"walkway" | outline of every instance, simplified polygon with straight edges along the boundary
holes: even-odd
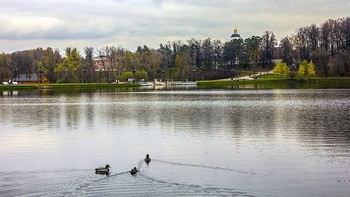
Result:
[[[252,80],[256,77],[254,76],[259,76],[267,74],[273,74],[273,73],[272,69],[271,71],[265,72],[257,72],[256,74],[247,76],[233,78],[231,79],[223,79],[226,80],[236,80],[234,81],[243,80]]]

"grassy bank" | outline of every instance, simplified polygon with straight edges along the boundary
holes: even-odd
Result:
[[[66,89],[91,89],[112,88],[126,88],[139,87],[139,84],[118,83],[61,83],[59,84],[35,84],[15,85],[0,85],[0,90],[16,90],[45,89],[63,90]]]
[[[267,74],[269,75],[264,75],[258,76],[257,80],[241,80],[237,81],[229,80],[219,80],[203,81],[199,81],[197,84],[199,88],[229,88],[250,89],[310,89],[318,89],[337,88],[350,89],[350,78],[323,78],[317,77],[300,79],[302,78],[294,79],[290,79],[285,76],[281,75]]]

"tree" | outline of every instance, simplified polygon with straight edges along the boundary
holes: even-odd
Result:
[[[3,81],[9,81],[7,80],[11,79],[11,56],[9,54],[1,53],[0,56],[0,80]],[[13,68],[16,69],[16,67]]]
[[[261,61],[262,59],[261,66],[264,68],[269,68],[273,65],[274,49],[277,43],[276,40],[274,33],[271,31],[266,31],[264,35],[262,37],[262,46]]]
[[[97,82],[97,79],[94,64],[94,48],[92,47],[85,47],[84,50],[85,55],[84,64],[84,69],[86,69],[86,73],[87,79],[85,79],[89,82]]]
[[[137,70],[135,73],[135,78],[138,80],[142,79],[147,80],[148,80],[148,75],[146,71],[144,70]]]
[[[160,49],[159,47],[158,51],[160,55],[161,62],[161,66],[164,68],[169,68],[173,66],[172,63],[172,52],[170,43],[166,43],[168,44],[160,44]]]
[[[286,37],[281,40],[280,45],[282,54],[281,54],[283,63],[284,62],[286,62],[287,65],[292,65],[293,61],[293,48],[291,39],[288,37]]]
[[[314,76],[316,73],[315,69],[315,65],[312,60],[307,64],[307,72],[308,76]]]
[[[66,57],[64,58],[62,63],[58,64],[54,71],[57,74],[58,78],[57,82],[79,82],[83,80],[80,80],[79,74],[81,74],[81,71],[82,59],[76,48],[73,49],[69,47],[65,49],[66,53]]]
[[[308,45],[310,45],[310,49],[311,51],[315,51],[318,47],[319,33],[319,28],[314,24],[313,24],[307,28],[308,40],[309,41]]]
[[[214,40],[213,43],[213,56],[214,54],[213,60],[213,64],[215,68],[216,68],[221,65],[222,61],[222,56],[223,50],[222,45],[220,40]]]
[[[300,75],[307,76],[314,76],[316,73],[315,69],[315,65],[312,61],[312,60],[308,62],[306,61],[308,60],[303,60],[303,61],[299,66],[298,74]]]
[[[130,71],[125,71],[127,72],[122,72],[124,73],[120,76],[118,78],[119,81],[127,81],[129,78],[133,78],[133,73]]]
[[[114,80],[116,76],[116,74],[112,71],[116,71],[116,62],[117,54],[118,52],[116,47],[114,46],[108,47],[110,46],[107,46],[103,48],[105,54],[108,61],[108,65],[107,69],[108,73],[108,77],[107,81],[111,81],[113,77]]]
[[[224,43],[223,50],[223,61],[226,66],[226,68],[231,70],[232,69],[237,68],[240,64],[240,59],[243,53],[243,48],[244,50],[243,44],[243,40],[241,39],[234,39]]]
[[[290,70],[286,63],[277,63],[274,69],[273,68],[273,72],[277,74],[288,75],[290,72]]]
[[[207,38],[207,39],[203,41],[202,48],[202,58],[203,66],[207,69],[211,69],[213,68],[214,54],[214,48],[212,44],[212,42],[210,38]]]
[[[309,59],[310,51],[308,45],[308,37],[307,33],[308,31],[306,27],[303,27],[298,29],[297,34],[295,37],[296,49],[298,53],[298,59],[301,60],[305,59]]]
[[[48,47],[47,49],[42,51],[41,58],[36,60],[37,69],[43,71],[43,75],[52,83],[56,81],[56,76],[54,70],[57,64],[61,63],[61,57],[58,50],[53,50],[52,48]]]
[[[319,49],[311,53],[311,58],[315,64],[315,70],[319,71],[319,72],[323,73],[324,76],[327,77],[329,76],[329,69],[330,71],[329,63],[330,55],[324,50],[326,49],[319,48]]]
[[[307,73],[307,64],[308,64],[306,60],[305,60],[299,65],[298,74],[304,76],[305,75],[306,77]]]

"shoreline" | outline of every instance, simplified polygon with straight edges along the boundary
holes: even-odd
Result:
[[[237,89],[350,89],[350,78],[348,77],[336,78],[338,77],[315,77],[307,79],[299,79],[277,78],[264,78],[263,77],[253,80],[218,80],[198,81],[197,84],[198,89],[220,89],[224,88]],[[36,84],[0,85],[0,91],[13,90],[34,90],[38,89],[45,90],[58,90],[91,89],[89,90],[98,89],[121,88],[137,88],[141,86],[139,83],[62,83],[58,84]]]
[[[283,78],[279,79],[277,78],[271,79],[267,79],[261,78],[253,80],[222,80],[202,81],[198,81],[197,86],[204,89],[208,88],[220,88],[253,89],[324,89],[322,88],[329,89],[350,89],[350,78],[348,77],[339,78],[335,77],[324,78],[314,77],[315,78],[303,79],[291,79]]]
[[[131,88],[138,87],[141,85],[134,83],[85,83],[62,83],[58,84],[28,84],[8,85],[0,85],[0,91],[5,90],[25,90],[46,89],[54,89],[52,90],[59,89],[91,89],[112,88]]]

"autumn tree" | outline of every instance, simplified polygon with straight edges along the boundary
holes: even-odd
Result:
[[[291,72],[289,68],[286,63],[284,63],[280,62],[282,63],[277,63],[274,69],[273,70],[274,73],[283,75],[287,75]]]
[[[308,62],[307,60],[303,60],[303,62],[299,65],[298,74],[304,76],[314,76],[316,73],[315,69],[315,65],[312,60]]]

